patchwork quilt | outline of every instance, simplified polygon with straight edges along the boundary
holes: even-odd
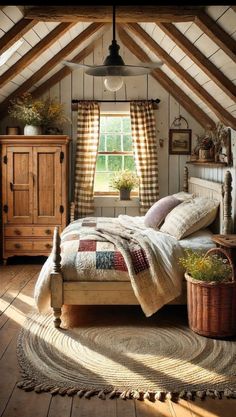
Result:
[[[74,221],[64,230],[61,236],[61,268],[64,281],[129,281],[136,297],[140,304],[146,316],[150,316],[165,304],[178,296],[181,292],[183,269],[179,268],[178,257],[184,254],[177,240],[160,232],[145,227],[139,217],[133,217],[121,215],[117,218],[89,217]],[[39,275],[35,288],[35,300],[39,310],[44,312],[50,304],[50,274],[52,270],[52,258],[50,254]]]
[[[62,234],[61,239],[62,263],[62,269],[65,280],[74,280],[97,281],[99,280],[130,281],[127,265],[121,252],[114,243],[107,241],[105,237],[98,236],[96,231],[105,229],[116,230],[120,225],[118,218],[102,218],[88,217],[75,221],[69,225]],[[145,252],[137,242],[132,242],[129,246],[130,253],[135,273],[137,274],[142,271],[149,269],[150,265]],[[74,261],[77,266],[77,273],[68,274],[68,268]],[[63,259],[67,260],[64,263]]]

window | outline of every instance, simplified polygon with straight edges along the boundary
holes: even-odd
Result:
[[[116,171],[128,169],[132,171],[136,172],[133,154],[131,130],[131,123],[129,115],[100,115],[100,136],[95,175],[95,180],[94,189],[95,193],[117,193],[109,184],[112,174]]]

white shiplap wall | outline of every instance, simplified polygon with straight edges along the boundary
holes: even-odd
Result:
[[[203,129],[197,121],[185,111],[173,97],[162,88],[160,84],[150,76],[127,77],[124,86],[116,94],[105,91],[102,78],[93,78],[85,74],[80,70],[76,70],[50,89],[44,96],[57,97],[64,104],[66,112],[73,122],[65,127],[64,132],[73,138],[71,149],[70,180],[70,200],[72,197],[74,168],[73,164],[76,138],[76,113],[71,111],[71,102],[72,98],[85,99],[109,100],[124,99],[128,100],[160,98],[159,110],[155,111],[157,124],[157,137],[159,169],[160,197],[176,192],[181,189],[183,180],[183,171],[187,156],[176,156],[168,154],[168,133],[174,118],[181,115],[187,119],[194,138],[197,133],[201,133]],[[197,27],[196,23],[187,22],[174,24],[190,40],[219,68],[235,83],[236,65]],[[212,83],[199,67],[180,50],[171,39],[167,36],[153,23],[144,23],[140,25],[183,67],[207,90],[211,93],[217,86]],[[0,101],[21,84],[38,68],[42,65],[79,33],[89,25],[84,22],[75,26],[47,51],[48,56],[41,57],[18,75],[6,86],[1,89]],[[16,61],[58,24],[56,23],[40,22],[24,36],[25,43],[11,61],[7,62],[7,67]],[[207,11],[232,37],[236,38],[236,14],[227,6],[209,6]],[[0,37],[9,30],[22,17],[22,13],[14,6],[7,6],[0,12],[1,26]],[[112,35],[110,30],[103,35],[96,49],[84,62],[88,64],[101,63],[107,54]],[[202,108],[216,121],[216,117],[198,97],[170,70],[164,65],[162,69],[180,87]],[[189,168],[194,175],[218,181],[223,181],[224,169]],[[97,213],[104,215],[119,214],[116,202],[112,208],[110,203],[102,208],[101,200],[98,200]],[[119,42],[121,47],[120,52],[126,63],[135,64],[139,61]],[[221,94],[221,98],[224,102],[224,107],[234,115],[236,114],[236,105]],[[120,111],[128,109],[128,105],[118,105],[113,104],[108,107],[104,105],[100,109],[114,111],[117,107]],[[1,122],[1,133],[5,133],[6,126],[13,124],[7,118]],[[34,86],[36,87],[63,66],[59,65]],[[67,58],[70,59],[81,50],[86,43]],[[142,46],[152,60],[158,59]],[[164,147],[159,147],[159,138],[164,139]],[[235,168],[231,168],[234,183],[235,185]],[[232,141],[235,147],[235,132],[232,132]],[[132,214],[132,207],[126,209]],[[7,69],[2,67],[2,72]],[[181,127],[185,127],[184,122]]]

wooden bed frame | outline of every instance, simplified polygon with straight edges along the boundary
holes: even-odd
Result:
[[[70,305],[138,305],[138,301],[135,296],[130,282],[90,282],[77,282],[63,281],[61,269],[60,240],[59,230],[57,226],[54,231],[53,250],[53,271],[51,274],[51,306],[53,309],[55,327],[60,327],[61,321],[61,309],[63,304]],[[225,174],[224,183],[219,183],[192,177],[188,179],[188,170],[185,166],[183,190],[187,192],[193,193],[198,196],[202,196],[217,199],[220,203],[219,213],[218,217],[212,226],[212,230],[216,233],[227,234],[232,233],[232,200],[231,196],[232,186],[231,188],[232,180],[231,173],[227,170]],[[186,285],[183,290],[183,294],[168,304],[186,304]],[[74,221],[74,204],[72,204],[70,221]]]

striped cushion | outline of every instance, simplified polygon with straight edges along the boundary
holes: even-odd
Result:
[[[218,201],[210,199],[203,197],[198,197],[184,201],[172,210],[167,216],[164,223],[161,228],[160,231],[171,235],[179,240],[197,231],[210,225],[214,220],[217,214],[219,203]]]

